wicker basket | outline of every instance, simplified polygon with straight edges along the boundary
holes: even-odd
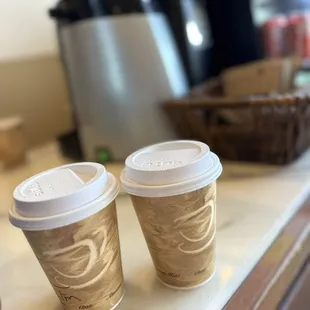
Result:
[[[251,96],[243,99],[223,97],[221,83],[216,79],[196,88],[186,98],[173,100],[164,103],[164,108],[179,134],[183,139],[195,139],[207,143],[215,153],[224,158],[232,160],[262,162],[276,164],[286,164],[292,162],[310,146],[310,96],[304,93],[296,93],[285,95],[263,95]]]

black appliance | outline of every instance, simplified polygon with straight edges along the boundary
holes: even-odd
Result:
[[[164,11],[167,16],[178,45],[185,67],[188,78],[191,85],[196,85],[205,81],[211,75],[210,67],[211,63],[210,54],[212,45],[212,41],[208,19],[202,0],[161,0],[160,3]]]

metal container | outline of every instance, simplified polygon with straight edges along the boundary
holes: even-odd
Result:
[[[51,11],[51,15],[57,19],[59,28],[59,41],[63,60],[68,79],[78,131],[85,159],[93,161],[122,160],[135,150],[149,144],[172,139],[176,137],[159,105],[163,100],[176,96],[183,96],[188,90],[187,81],[177,48],[164,15],[159,10],[154,1],[121,1],[67,1],[60,2],[57,8]]]

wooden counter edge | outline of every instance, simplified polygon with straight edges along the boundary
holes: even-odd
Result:
[[[278,309],[286,293],[290,288],[310,256],[310,195],[299,210],[282,231],[276,240],[267,251],[263,257],[255,267],[224,308],[226,310],[273,310]]]

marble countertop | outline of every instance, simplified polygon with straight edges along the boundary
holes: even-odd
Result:
[[[149,253],[128,195],[120,195],[117,199],[117,204],[126,290],[124,299],[117,310],[186,310],[190,309],[201,310],[213,310],[222,309],[233,294],[278,235],[280,231],[298,209],[310,192],[310,151],[295,164],[285,167],[228,163],[224,163],[224,173],[218,184],[217,231],[217,271],[213,280],[204,287],[191,291],[178,291],[167,288],[158,282]],[[34,256],[21,231],[11,226],[8,220],[7,213],[11,203],[11,193],[15,186],[26,178],[43,170],[69,162],[59,154],[56,144],[49,144],[30,153],[28,163],[12,170],[0,172],[0,296],[4,310],[62,310],[58,300]],[[122,165],[113,165],[106,168],[118,176]]]

